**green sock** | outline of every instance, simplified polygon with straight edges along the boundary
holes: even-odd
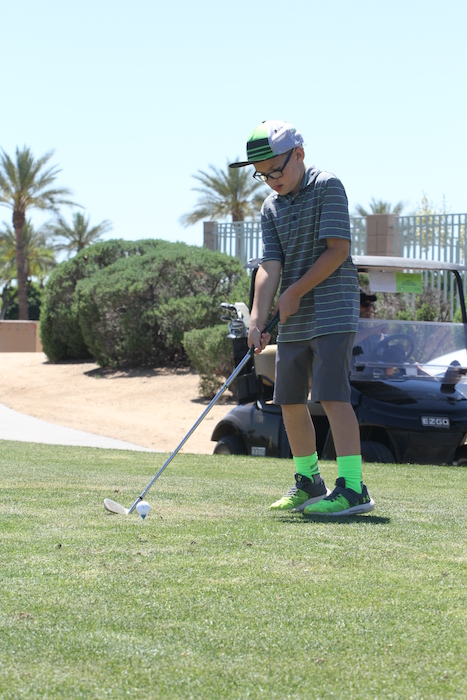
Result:
[[[319,474],[318,459],[317,453],[316,451],[311,455],[300,457],[293,457],[297,474],[305,476],[311,479],[314,475]]]
[[[361,455],[354,455],[350,456],[345,456],[337,457],[338,471],[338,477],[345,477],[345,483],[347,488],[351,489],[357,493],[362,494],[362,489],[361,485],[362,479],[362,460]]]

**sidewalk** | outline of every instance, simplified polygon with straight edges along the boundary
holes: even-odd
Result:
[[[153,452],[156,451],[135,444],[64,427],[57,425],[20,413],[0,404],[0,440],[7,440],[25,442],[86,447]]]

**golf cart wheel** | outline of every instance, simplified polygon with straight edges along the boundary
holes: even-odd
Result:
[[[241,437],[234,435],[226,435],[218,441],[214,449],[214,454],[227,455],[246,455],[247,451],[244,443]]]
[[[456,453],[454,464],[457,466],[467,466],[467,445],[462,445],[464,446],[459,447]]]
[[[367,462],[394,463],[395,459],[393,454],[387,446],[381,443],[373,441],[363,441],[361,444],[362,461]]]

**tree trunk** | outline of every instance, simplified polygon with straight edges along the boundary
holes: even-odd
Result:
[[[7,282],[3,288],[2,293],[2,306],[0,312],[0,320],[4,320],[5,318],[8,307],[8,295],[9,283]]]
[[[16,241],[16,263],[17,271],[18,293],[19,316],[19,320],[28,320],[27,276],[22,233],[25,222],[25,216],[24,212],[14,210],[13,215],[13,226],[15,231]]]

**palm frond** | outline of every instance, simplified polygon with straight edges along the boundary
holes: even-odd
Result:
[[[400,215],[405,206],[405,203],[401,201],[394,206],[390,203],[383,200],[376,200],[372,197],[368,211],[363,205],[356,205],[355,212],[358,216],[365,217],[374,214],[392,214],[397,216]]]
[[[210,165],[208,171],[200,170],[192,177],[200,184],[191,190],[201,193],[193,211],[183,215],[179,220],[182,225],[187,226],[192,225],[201,220],[214,220],[221,219],[231,216],[233,221],[240,221],[250,217],[253,218],[258,215],[261,204],[267,193],[266,189],[263,184],[253,179],[250,172],[243,169],[230,169],[228,165],[225,171]]]
[[[35,230],[30,219],[25,222],[22,232],[24,254],[28,277],[37,277],[42,280],[56,265],[55,250],[50,241],[47,223]],[[9,280],[17,278],[16,262],[17,248],[16,234],[13,228],[4,223],[0,233],[0,278],[8,278]]]
[[[45,167],[52,156],[54,152],[50,151],[43,156],[36,160],[29,148],[25,146],[21,149],[17,148],[15,161],[2,150],[0,157],[0,203],[4,204],[17,211],[25,213],[30,207],[45,210],[56,210],[61,205],[75,205],[70,198],[71,192],[68,188],[58,188],[53,186],[57,176],[61,171],[57,166]]]
[[[55,246],[56,250],[68,251],[70,253],[77,252],[90,245],[101,240],[102,235],[112,230],[112,223],[108,220],[104,220],[100,224],[90,227],[90,217],[81,212],[74,212],[72,218],[71,226],[62,216],[58,216],[55,221],[48,225],[48,231],[53,238],[59,239]]]

